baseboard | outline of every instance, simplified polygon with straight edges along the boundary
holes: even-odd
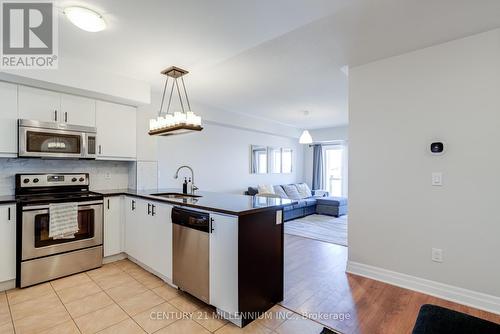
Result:
[[[0,283],[0,292],[8,290],[16,288],[15,287],[15,279],[7,281],[1,282]]]
[[[103,258],[103,264],[106,264],[121,260],[125,259],[127,258],[127,254],[122,252],[122,253],[117,254],[109,256]]]
[[[500,315],[500,297],[494,296],[441,283],[381,268],[350,261],[348,261],[346,272],[353,274],[384,282],[393,285],[423,293],[454,302]]]

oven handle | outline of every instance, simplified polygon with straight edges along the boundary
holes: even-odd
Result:
[[[97,201],[79,202],[78,203],[79,210],[81,208],[90,208],[91,206],[102,205],[103,205],[103,201],[101,200],[95,200]],[[29,206],[31,205],[27,205],[22,207],[23,211],[32,210],[45,210],[49,209],[49,205],[37,205]]]

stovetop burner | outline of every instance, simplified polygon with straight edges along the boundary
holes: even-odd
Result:
[[[73,201],[75,202],[95,200],[103,199],[103,195],[89,191],[84,192],[52,193],[30,194],[16,195],[16,199],[20,202],[25,203],[44,203],[67,202]]]

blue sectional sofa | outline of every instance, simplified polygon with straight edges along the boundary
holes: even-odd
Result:
[[[289,198],[297,201],[297,204],[291,205],[284,208],[284,220],[286,221],[302,217],[313,214],[317,214],[332,215],[338,217],[347,214],[347,199],[340,197],[329,197],[328,192],[321,190],[315,190],[311,191],[307,185],[303,183],[301,184],[273,185],[270,191],[269,190],[264,193],[259,193],[259,188],[255,187],[249,187],[245,194],[253,196],[258,195],[269,196],[274,197]]]

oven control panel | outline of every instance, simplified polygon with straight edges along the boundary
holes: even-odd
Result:
[[[84,173],[69,173],[67,174],[33,174],[19,175],[20,182],[19,186],[23,188],[34,187],[46,187],[69,186],[89,186],[89,178],[88,174]]]

